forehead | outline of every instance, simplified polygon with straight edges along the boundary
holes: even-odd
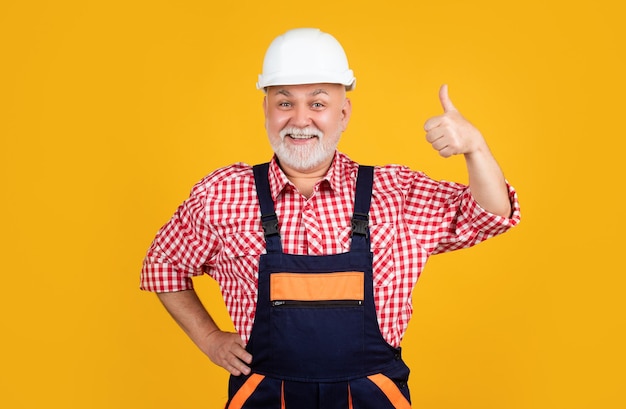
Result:
[[[302,97],[313,97],[322,95],[335,96],[343,96],[345,93],[345,88],[343,85],[339,84],[319,83],[321,84],[309,84],[287,85],[272,86],[267,88],[267,95],[271,97],[273,96]]]

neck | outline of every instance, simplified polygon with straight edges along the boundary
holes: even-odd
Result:
[[[324,178],[328,171],[332,163],[332,158],[329,162],[325,162],[314,168],[308,169],[296,169],[284,166],[280,166],[290,182],[294,184],[294,185],[301,194],[307,198],[311,198],[316,183]]]

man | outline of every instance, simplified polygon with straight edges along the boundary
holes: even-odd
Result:
[[[170,221],[159,231],[144,261],[141,289],[155,291],[167,310],[199,348],[215,363],[231,373],[228,408],[409,408],[408,369],[401,359],[400,344],[411,315],[411,292],[429,255],[468,247],[505,231],[518,223],[520,215],[514,190],[508,185],[480,132],[455,109],[444,85],[439,94],[444,113],[425,122],[426,139],[441,156],[464,155],[469,175],[469,186],[431,180],[424,174],[399,166],[361,167],[335,148],[351,117],[351,104],[345,93],[356,85],[342,46],[330,35],[315,29],[294,29],[276,38],[268,48],[257,87],[265,92],[264,107],[267,134],[275,155],[270,163],[253,167],[240,163],[217,170],[198,183]],[[191,277],[205,273],[217,280],[238,333],[221,332],[194,292]]]

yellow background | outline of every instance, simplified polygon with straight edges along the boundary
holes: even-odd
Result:
[[[382,2],[319,0],[314,2],[254,1],[113,1],[4,1],[0,6],[0,160],[2,221],[1,276],[0,408],[221,408],[225,402],[227,375],[202,356],[163,310],[154,295],[137,290],[142,258],[158,228],[167,220],[195,182],[215,168],[240,160],[253,164],[270,158],[261,109],[262,93],[254,88],[266,47],[273,37],[292,27],[315,26],[333,34],[343,43],[359,83],[352,94],[353,119],[339,147],[357,161],[372,164],[401,163],[427,172],[431,177],[466,181],[462,158],[441,159],[423,139],[422,123],[441,111],[436,90],[446,81],[455,105],[484,132],[507,177],[519,191],[524,219],[518,228],[479,247],[432,258],[415,290],[415,314],[403,344],[412,373],[410,384],[415,409],[625,408],[624,301],[624,101],[626,90],[624,55],[624,12],[617,1],[390,1]],[[214,283],[205,277],[196,280],[200,293],[224,327],[230,326]]]

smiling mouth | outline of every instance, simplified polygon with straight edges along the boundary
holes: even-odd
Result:
[[[295,134],[294,134],[287,134],[286,136],[292,139],[296,140],[300,140],[311,139],[317,137],[316,135]]]
[[[313,127],[300,128],[294,127],[288,127],[281,130],[279,134],[282,139],[289,138],[295,141],[303,141],[310,140],[315,138],[320,139],[323,137],[323,133],[319,130]]]

